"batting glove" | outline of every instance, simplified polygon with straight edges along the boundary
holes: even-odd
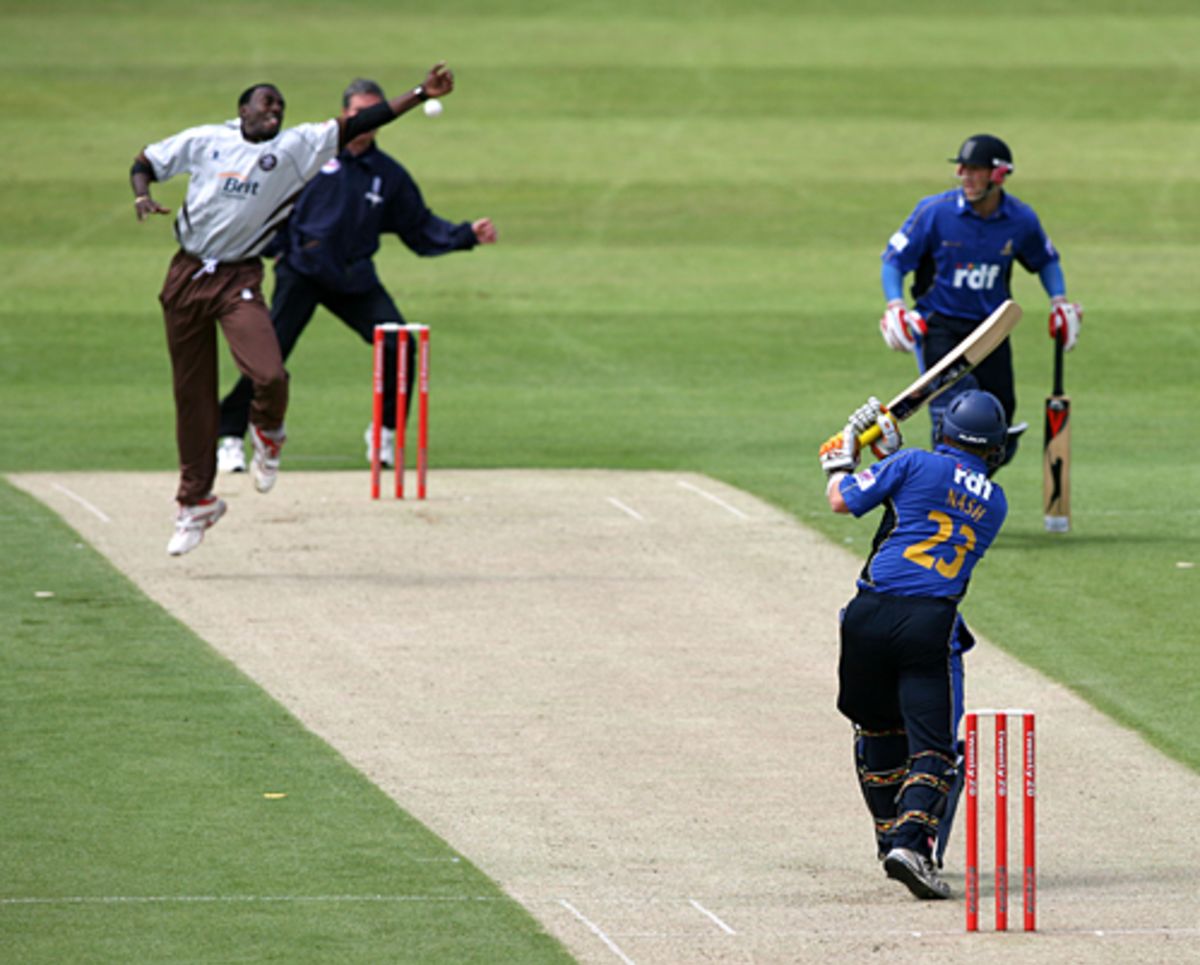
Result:
[[[903,441],[898,424],[890,414],[885,411],[880,413],[875,423],[880,428],[881,434],[880,438],[871,443],[871,449],[878,460],[897,452],[903,445]]]
[[[907,309],[903,300],[897,299],[888,302],[885,312],[880,322],[880,331],[885,342],[892,350],[912,353],[915,349],[917,340],[926,334],[928,327],[922,315],[914,309]]]
[[[827,440],[821,447],[819,453],[820,464],[827,477],[841,472],[853,472],[859,465],[859,447],[857,433],[852,425],[848,424],[843,431]]]
[[[1082,322],[1083,310],[1079,304],[1067,301],[1065,296],[1059,295],[1052,298],[1052,307],[1049,318],[1049,332],[1052,339],[1061,340],[1065,351],[1070,351],[1077,342]]]
[[[853,412],[848,418],[848,425],[854,427],[856,436],[860,435],[876,424],[883,407],[879,400],[872,396],[868,401]]]

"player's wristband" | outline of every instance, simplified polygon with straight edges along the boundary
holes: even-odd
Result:
[[[147,201],[151,200],[149,195],[142,195],[135,197],[134,202],[136,204],[142,201]]]
[[[419,101],[424,102],[430,99],[430,95],[425,90],[423,85],[419,85],[413,89],[411,93],[416,96]]]

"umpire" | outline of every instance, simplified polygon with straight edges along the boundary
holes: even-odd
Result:
[[[957,771],[952,663],[960,603],[974,568],[996,536],[1007,514],[1006,494],[989,476],[989,463],[1002,457],[1008,427],[1000,401],[985,391],[969,390],[953,399],[941,421],[941,440],[933,451],[904,449],[896,425],[873,398],[853,414],[844,430],[821,447],[820,462],[828,477],[827,494],[832,511],[860,516],[881,505],[885,508],[870,553],[857,582],[858,592],[841,613],[838,710],[854,724],[856,764],[864,797],[875,823],[877,849],[888,877],[902,881],[918,899],[950,898],[950,887],[939,877],[933,863],[935,845]],[[877,422],[884,433],[875,454],[885,457],[873,467],[854,474],[859,462],[858,435]]]
[[[376,146],[374,130],[346,142],[343,150],[326,164],[300,195],[286,230],[279,235],[271,316],[284,360],[288,358],[319,304],[329,310],[370,345],[376,323],[405,321],[379,280],[372,260],[383,233],[394,232],[416,255],[435,256],[495,242],[497,233],[489,218],[454,224],[435,215],[427,208],[416,184],[406,169]],[[221,403],[217,467],[224,472],[245,471],[243,438],[247,430],[253,387],[243,376]],[[395,351],[386,354],[384,429],[381,456],[384,465],[392,465],[396,419],[396,382]],[[357,79],[349,85],[342,96],[342,118],[350,118],[386,100],[382,88],[372,80]]]

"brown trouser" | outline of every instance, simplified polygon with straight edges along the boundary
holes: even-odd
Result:
[[[218,265],[213,273],[200,273],[202,261],[180,250],[173,258],[160,295],[172,368],[176,413],[176,433],[181,476],[176,498],[183,505],[195,505],[212,491],[216,475],[216,452],[219,428],[218,343],[214,321],[219,322],[237,367],[253,384],[254,394],[249,421],[267,431],[282,427],[288,400],[288,378],[268,310],[261,292],[262,268],[259,258]]]

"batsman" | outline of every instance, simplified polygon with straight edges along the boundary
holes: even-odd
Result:
[[[879,326],[886,344],[895,351],[913,352],[923,373],[966,337],[1005,300],[1009,299],[1013,262],[1037,275],[1050,300],[1049,335],[1070,351],[1079,336],[1083,309],[1068,299],[1058,251],[1051,242],[1032,207],[1007,192],[1004,186],[1015,169],[1009,145],[991,134],[977,134],[965,140],[953,159],[960,187],[922,199],[900,228],[892,235],[882,255],[881,281],[887,305]],[[1001,401],[1010,430],[996,469],[1013,458],[1026,423],[1014,424],[1016,405],[1010,344],[1006,341],[954,389],[930,403],[934,446],[940,441],[938,422],[957,393],[973,388],[985,389]],[[909,308],[904,297],[903,280],[911,272],[914,307]]]
[[[936,872],[939,840],[944,842],[957,778],[956,705],[961,705],[961,654],[972,642],[958,611],[976,565],[994,540],[1008,512],[1004,490],[989,477],[990,463],[1002,455],[1009,434],[1002,403],[986,391],[969,390],[954,397],[940,421],[940,437],[934,450],[904,449],[898,426],[873,397],[850,416],[845,428],[822,446],[818,458],[827,477],[826,493],[831,510],[860,517],[882,506],[882,513],[869,556],[857,580],[857,594],[841,612],[838,710],[853,723],[855,762],[861,788],[873,820],[877,852],[888,877],[900,881],[919,899],[946,899],[951,890]],[[881,461],[859,472],[859,435],[877,424],[882,433],[872,448]]]

